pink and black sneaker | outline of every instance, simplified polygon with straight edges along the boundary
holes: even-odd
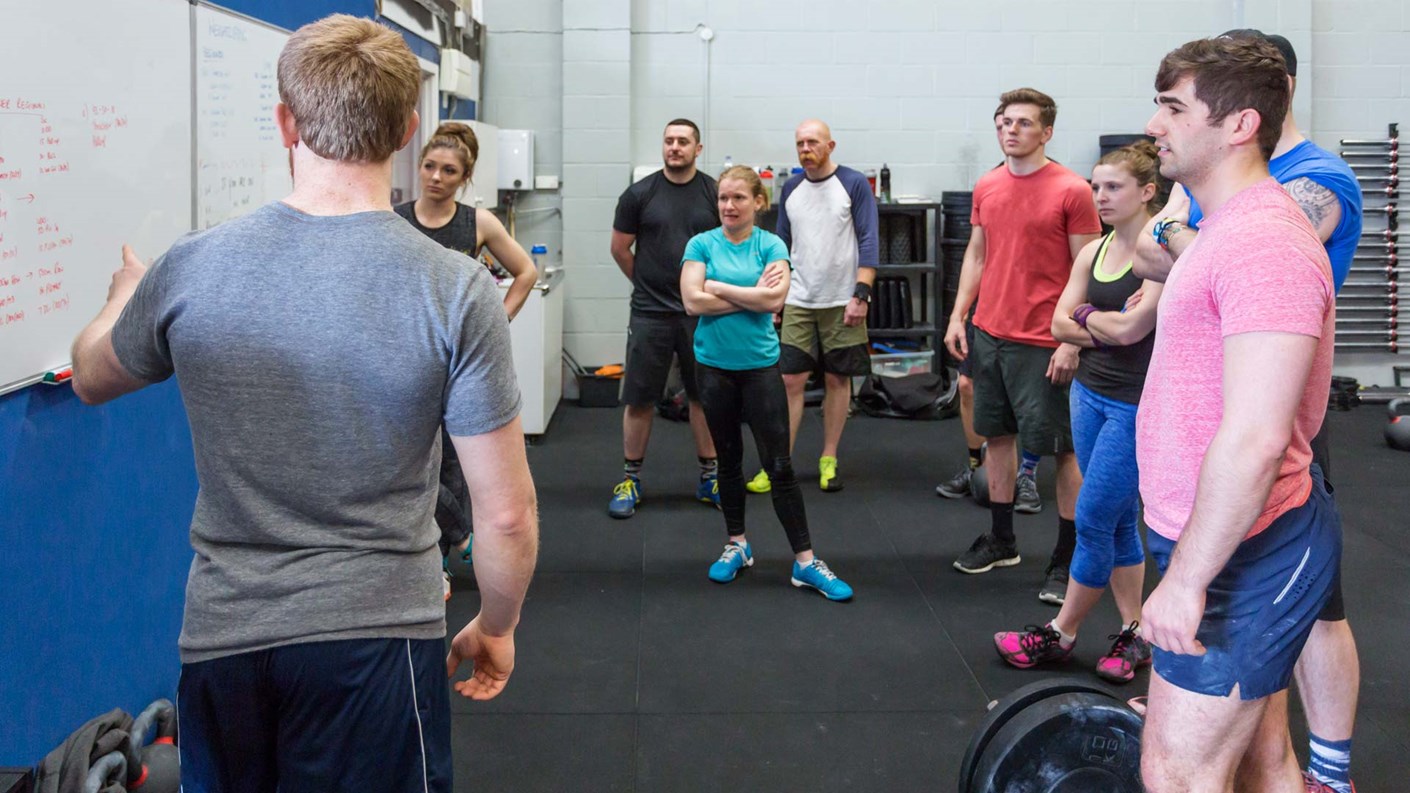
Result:
[[[1152,662],[1151,644],[1136,632],[1137,623],[1133,623],[1118,634],[1107,636],[1115,640],[1109,653],[1098,661],[1095,670],[1099,677],[1114,683],[1127,683],[1134,679],[1136,669]]]
[[[1071,655],[1073,645],[1062,646],[1060,633],[1049,624],[1042,626],[1027,625],[1022,632],[997,632],[994,637],[995,646],[1001,658],[1012,666],[1022,669],[1030,668],[1039,664],[1066,661]]]

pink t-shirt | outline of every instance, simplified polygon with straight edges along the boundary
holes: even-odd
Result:
[[[1162,536],[1177,541],[1192,512],[1200,465],[1222,419],[1223,338],[1248,332],[1281,332],[1313,336],[1320,340],[1295,420],[1290,443],[1263,511],[1245,538],[1256,535],[1281,515],[1305,502],[1310,492],[1311,439],[1320,428],[1327,406],[1334,338],[1334,290],[1328,255],[1303,213],[1276,181],[1270,178],[1240,192],[1201,224],[1198,236],[1173,267],[1162,295],[1154,349],[1138,413],[1137,446],[1141,490],[1147,524]]]

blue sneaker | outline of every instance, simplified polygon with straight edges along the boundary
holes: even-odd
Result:
[[[727,543],[719,559],[710,566],[708,575],[711,580],[720,583],[728,583],[736,578],[740,570],[753,565],[752,548],[732,541]]]
[[[853,598],[853,589],[835,575],[821,559],[815,558],[808,565],[802,565],[795,561],[792,570],[791,584],[796,587],[807,587],[815,589],[828,599],[834,601],[845,601]]]
[[[624,519],[632,517],[641,501],[641,497],[639,481],[631,477],[627,477],[614,488],[614,495],[608,505],[608,513],[612,518]]]
[[[701,502],[719,508],[720,502],[718,480],[717,476],[708,476],[700,481],[697,490],[697,499]]]

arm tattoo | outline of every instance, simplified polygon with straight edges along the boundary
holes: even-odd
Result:
[[[1323,224],[1338,206],[1338,200],[1333,191],[1303,176],[1284,185],[1285,189],[1306,215],[1314,228],[1320,233]]]

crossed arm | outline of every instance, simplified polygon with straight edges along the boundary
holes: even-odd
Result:
[[[1144,281],[1140,291],[1142,298],[1124,311],[1096,311],[1087,316],[1085,329],[1072,318],[1075,309],[1087,301],[1087,283],[1100,241],[1094,241],[1085,246],[1074,262],[1070,278],[1058,302],[1052,322],[1052,332],[1055,340],[1085,348],[1094,348],[1099,341],[1102,346],[1125,346],[1138,342],[1154,330],[1160,293],[1164,284],[1151,280]]]
[[[751,287],[740,287],[705,278],[705,266],[703,262],[688,260],[683,263],[681,279],[682,298],[687,313],[693,316],[723,315],[739,311],[775,313],[781,310],[790,284],[789,264],[784,260],[777,260],[769,263],[756,284]]]

